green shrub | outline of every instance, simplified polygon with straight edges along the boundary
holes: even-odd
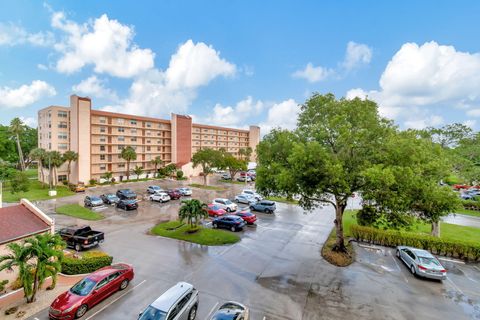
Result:
[[[8,280],[0,280],[0,292],[3,292],[5,290],[6,286],[9,282]]]
[[[480,210],[480,203],[479,201],[471,200],[462,200],[462,204],[465,209],[472,210]]]
[[[93,186],[96,185],[97,181],[94,179],[90,179],[89,181],[89,185]]]
[[[182,170],[178,170],[176,173],[176,174],[177,179],[182,179],[184,175],[184,172]]]
[[[353,225],[350,228],[351,235],[358,241],[363,241],[374,244],[393,247],[401,245],[409,246],[424,249],[438,255],[447,256],[469,261],[480,261],[480,244],[469,242],[459,242],[447,241],[434,237],[426,235],[408,233],[399,231],[385,230],[380,230],[375,228]]]
[[[376,209],[375,207],[371,206],[364,206],[363,208],[357,211],[356,215],[357,223],[362,226],[371,226],[380,218],[380,214]]]
[[[65,257],[62,262],[62,273],[69,275],[81,274],[90,273],[95,271],[103,267],[111,265],[113,257],[107,255],[101,256],[97,256],[93,255],[89,257],[84,255],[82,259],[78,259],[71,257]]]

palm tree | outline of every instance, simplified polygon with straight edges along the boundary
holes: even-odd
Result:
[[[28,246],[27,248],[24,244],[20,244],[15,242],[7,245],[7,247],[11,253],[0,256],[0,271],[6,270],[12,272],[14,268],[18,270],[19,274],[19,278],[22,285],[24,291],[24,295],[26,298],[28,303],[33,302],[31,298],[33,290],[33,283],[34,277],[33,275],[35,267],[29,262],[32,257],[32,252]]]
[[[10,126],[9,130],[12,136],[16,141],[18,154],[19,154],[19,158],[20,166],[22,171],[25,171],[25,164],[22,150],[20,142],[20,137],[25,130],[25,126],[21,120],[17,117],[10,122]]]
[[[125,160],[126,160],[127,164],[127,171],[126,169],[127,180],[129,180],[130,170],[130,163],[133,159],[133,161],[137,159],[137,155],[135,150],[130,146],[128,146],[122,150],[120,157]]]
[[[59,151],[48,151],[45,156],[44,165],[48,168],[49,172],[49,185],[51,189],[53,183],[55,186],[57,183],[57,168],[61,166],[65,161]],[[53,178],[52,180],[52,176],[53,174]]]
[[[63,154],[63,158],[68,164],[68,181],[71,181],[70,177],[71,171],[71,162],[73,161],[77,161],[79,156],[78,157],[78,153],[75,152],[70,150],[68,151],[67,151]]]
[[[105,172],[103,176],[101,177],[104,179],[110,182],[111,182],[112,176],[113,178],[113,173],[109,171],[110,172]]]
[[[179,218],[182,223],[185,219],[190,226],[190,229],[193,229],[200,219],[208,217],[207,208],[206,204],[197,199],[192,199],[190,200],[186,200],[182,201],[182,205],[179,210]]]
[[[158,166],[163,164],[163,161],[160,156],[158,156],[156,157],[150,161],[154,166],[154,177],[157,177],[157,172],[158,174],[157,170]]]
[[[137,182],[139,179],[139,177],[143,172],[144,171],[142,167],[136,166],[135,167],[133,171],[135,174],[136,176],[137,174]]]
[[[38,163],[38,167],[40,170],[42,186],[42,188],[45,184],[44,174],[43,165],[43,160],[45,159],[46,155],[46,151],[42,148],[36,148],[31,150],[29,155],[32,160],[36,160]]]

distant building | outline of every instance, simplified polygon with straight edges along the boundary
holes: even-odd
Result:
[[[190,162],[193,154],[202,148],[224,149],[237,156],[240,149],[249,147],[254,151],[250,160],[255,161],[255,150],[260,140],[260,127],[251,125],[248,130],[244,130],[193,123],[191,117],[182,115],[172,114],[169,120],[93,110],[91,99],[72,95],[70,99],[70,107],[52,106],[43,109],[38,112],[38,135],[39,147],[49,150],[56,150],[62,153],[70,149],[78,153],[80,159],[72,164],[71,182],[76,183],[80,181],[87,182],[91,179],[99,180],[105,172],[113,172],[113,176],[117,179],[125,176],[125,160],[120,158],[121,150],[127,146],[131,146],[137,151],[137,160],[131,162],[131,170],[136,166],[142,167],[146,173],[153,173],[154,166],[150,161],[158,156],[163,160],[165,164],[173,163],[184,170],[186,176],[199,174],[199,170],[193,170]],[[65,163],[57,172],[58,181],[67,180],[67,167]],[[48,181],[48,173],[45,169],[45,180]]]
[[[45,233],[54,233],[55,231],[54,220],[49,217],[29,201],[25,199],[21,199],[20,204],[17,205],[0,208],[0,256],[11,253],[10,252],[7,247],[9,243],[18,242],[35,235]],[[10,283],[16,279],[18,273],[14,272],[2,271],[0,274],[0,280],[9,280]]]

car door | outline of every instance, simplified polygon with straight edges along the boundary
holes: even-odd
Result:
[[[412,250],[406,249],[404,249],[404,254],[405,262],[410,266],[413,262],[414,264],[415,257],[411,251]]]
[[[188,316],[190,309],[191,305],[190,307],[189,301],[191,298],[192,294],[191,292],[187,294],[178,302],[177,306],[178,312],[177,319],[180,320],[188,320]]]
[[[109,294],[108,295],[112,294],[117,291],[119,290],[121,281],[123,281],[122,275],[121,272],[118,271],[108,276],[108,282],[107,286],[108,286],[107,290],[109,290]]]
[[[107,297],[108,293],[107,287],[108,283],[108,276],[106,276],[98,282],[94,289],[93,289],[91,293],[91,297],[90,302],[91,300],[91,306],[88,307],[90,307],[97,304],[102,301]]]

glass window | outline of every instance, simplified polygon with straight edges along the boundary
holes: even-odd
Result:
[[[132,137],[131,140],[131,142],[136,142],[137,140],[137,138],[136,137]]]
[[[105,142],[106,141],[106,137],[105,136],[101,136],[99,139],[100,142]]]
[[[67,118],[68,114],[66,111],[58,111],[57,116],[60,117]]]
[[[117,121],[118,124],[123,124],[124,123],[124,119],[120,118],[118,118]]]
[[[67,122],[62,122],[64,121],[60,122],[58,125],[58,128],[67,128]]]
[[[106,165],[102,164],[101,166],[100,164],[100,170],[106,170]]]
[[[125,128],[121,127],[119,127],[118,130],[118,132],[123,132],[121,133],[125,132]]]
[[[151,306],[149,306],[141,315],[139,318],[139,320],[165,320],[166,318],[166,313],[155,308]]]
[[[133,134],[136,134],[137,132],[137,130],[135,129],[131,129],[131,133]]]
[[[125,168],[125,164],[121,163],[122,164],[118,164],[118,168]]]
[[[58,175],[58,181],[61,181],[59,182],[63,181],[67,181],[67,175]]]
[[[62,144],[58,144],[58,149],[63,150],[67,150],[68,148],[68,144],[60,143]]]
[[[118,141],[125,141],[125,137],[123,136],[118,136]]]
[[[100,160],[105,160],[105,155],[100,155]]]
[[[152,128],[152,123],[150,122],[146,122],[146,127],[150,128],[151,126]]]
[[[104,117],[100,117],[99,120],[100,123],[106,123],[106,118]]]
[[[137,125],[137,121],[132,119],[131,121],[130,119],[130,124],[133,125]]]
[[[100,151],[105,151],[105,146],[103,145],[100,146]]]
[[[107,284],[108,282],[108,277],[106,277],[103,279],[96,285],[95,290],[97,290],[101,288]]]
[[[84,296],[88,295],[92,289],[93,289],[96,284],[97,283],[93,280],[89,278],[84,278],[76,284],[70,289],[70,292],[77,295]]]
[[[105,133],[106,132],[106,128],[104,127],[100,127],[100,131],[101,133]]]

